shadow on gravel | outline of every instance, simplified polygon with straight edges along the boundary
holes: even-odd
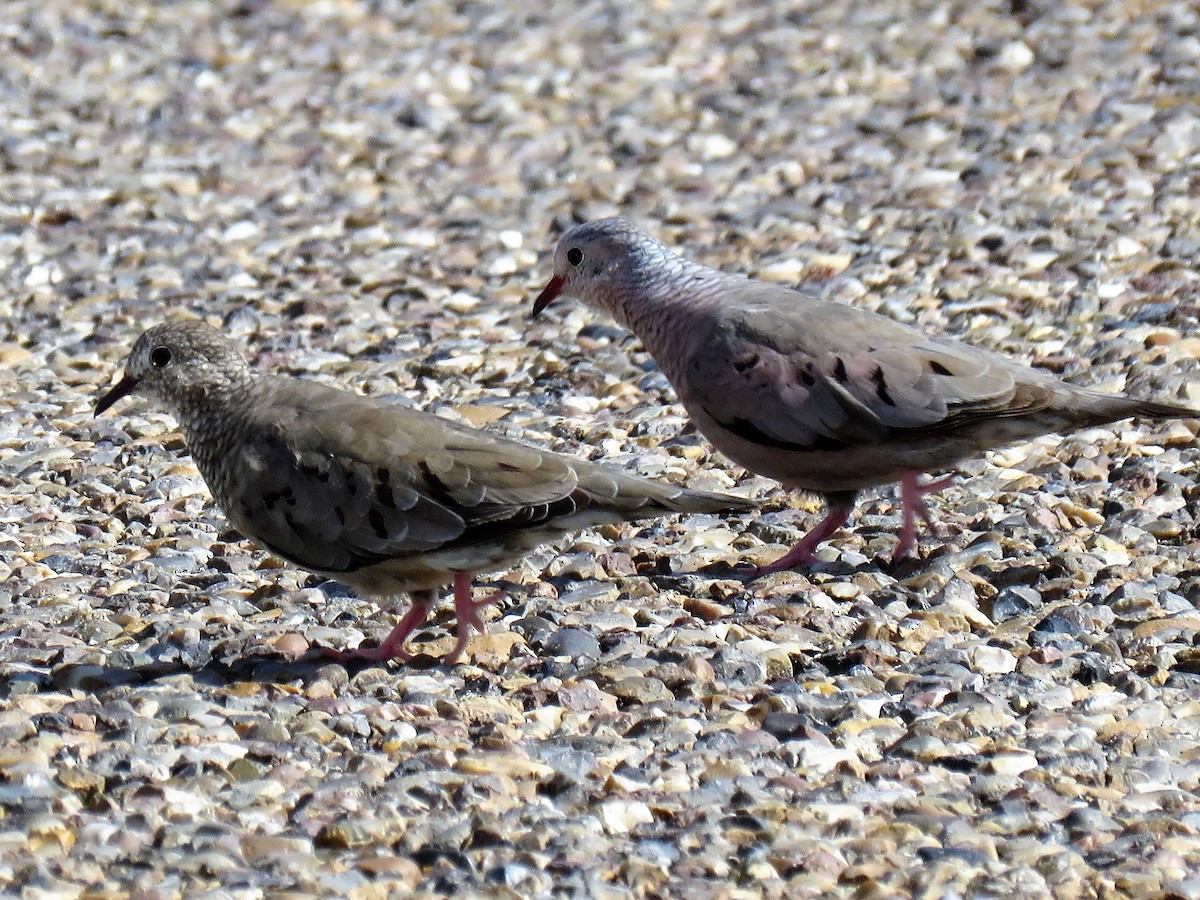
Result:
[[[390,668],[381,663],[331,660],[318,650],[312,650],[299,659],[289,660],[276,653],[246,654],[227,662],[214,659],[200,666],[183,660],[130,666],[87,664],[70,664],[57,667],[50,672],[25,672],[0,676],[0,698],[15,692],[28,692],[32,681],[38,690],[81,691],[92,695],[122,686],[137,686],[182,675],[190,675],[196,684],[218,687],[239,682],[277,683],[310,682],[329,666],[341,666],[351,677],[368,668]],[[418,654],[407,665],[395,664],[392,668],[414,670],[436,667],[438,659]]]

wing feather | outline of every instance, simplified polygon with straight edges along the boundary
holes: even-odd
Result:
[[[982,420],[1028,414],[1044,408],[1052,400],[1051,379],[1000,356],[946,339],[934,338],[878,314],[817,300],[776,286],[753,284],[745,301],[722,313],[696,343],[684,375],[686,393],[715,420],[746,439],[769,446],[796,449],[833,450],[859,444],[879,444],[968,428]]]

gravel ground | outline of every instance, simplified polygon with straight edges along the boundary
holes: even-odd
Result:
[[[636,341],[574,304],[527,323],[556,235],[572,221],[621,212],[702,262],[795,284],[1022,357],[1079,382],[1199,403],[1196,255],[1200,252],[1200,18],[1191,2],[688,2],[480,3],[8,0],[0,11],[0,491],[0,886],[15,897],[489,896],[1200,897],[1200,506],[1193,425],[1120,426],[1031,443],[962,466],[960,482],[933,501],[945,533],[923,536],[919,559],[889,561],[900,517],[891,491],[869,497],[812,569],[746,582],[731,564],[777,557],[819,508],[709,454]],[[453,641],[445,609],[421,632],[414,666],[353,669],[310,661],[306,649],[382,638],[397,613],[286,566],[242,542],[213,508],[170,418],[135,401],[96,421],[89,411],[142,327],[185,309],[227,328],[260,366],[411,401],[491,428],[699,487],[757,492],[767,501],[763,516],[701,517],[578,535],[489,580],[511,591],[459,668],[433,665]]]

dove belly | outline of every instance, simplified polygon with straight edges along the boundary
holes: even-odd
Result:
[[[950,470],[959,460],[1061,429],[1068,424],[1054,416],[988,420],[966,428],[905,434],[896,432],[888,439],[880,442],[851,444],[833,449],[790,447],[763,444],[739,435],[707,415],[702,408],[689,408],[693,422],[701,433],[723,454],[751,472],[774,479],[789,487],[819,493],[852,492],[896,481],[907,471],[932,472]]]
[[[898,480],[905,471],[927,472],[946,470],[975,449],[960,438],[951,438],[934,445],[930,442],[862,445],[836,450],[784,450],[762,446],[725,432],[708,436],[719,451],[751,472],[774,479],[788,487],[820,493],[854,492]]]
[[[568,516],[539,525],[511,531],[495,537],[472,543],[453,544],[407,556],[394,558],[348,572],[317,572],[332,579],[346,584],[367,595],[388,596],[444,587],[452,581],[455,572],[490,573],[508,569],[539,547],[559,539],[568,534],[607,524],[625,521],[626,517],[617,512],[602,508],[588,508]]]

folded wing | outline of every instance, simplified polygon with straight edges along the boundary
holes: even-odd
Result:
[[[851,307],[822,302],[776,286],[750,283],[735,309],[726,309],[697,342],[685,374],[687,392],[720,424],[749,441],[789,449],[835,450],[852,445],[880,443],[961,429],[981,420],[1028,414],[1044,408],[1052,400],[1051,378],[1015,365],[1003,357],[946,339],[932,338],[885,317]]]
[[[328,572],[344,572],[450,545],[472,543],[569,513],[589,499],[577,489],[577,475],[558,455],[477,431],[429,414],[332,389],[296,391],[295,382],[272,380],[269,403],[259,405],[258,439],[244,442],[227,471],[232,473],[225,493],[236,500],[229,514],[237,526],[278,554],[302,566]]]

